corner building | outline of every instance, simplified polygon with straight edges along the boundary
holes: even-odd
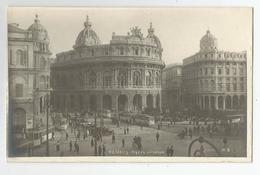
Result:
[[[50,62],[52,61],[50,58],[51,53],[49,49],[49,40],[48,33],[44,26],[40,24],[37,14],[34,23],[27,29],[21,29],[17,23],[8,24],[8,59],[9,93],[9,124],[12,135],[11,134],[10,140],[14,146],[19,147],[25,144],[28,138],[27,134],[29,130],[35,130],[44,128],[46,121],[46,111],[44,107],[45,95],[50,93]]]
[[[196,106],[204,110],[211,110],[234,111],[242,110],[246,111],[247,91],[247,56],[246,52],[240,52],[218,51],[218,43],[217,38],[208,31],[207,31],[200,41],[200,51],[194,55],[184,59],[183,62],[183,90],[185,95],[184,99],[185,103],[188,107],[192,107]]]
[[[71,50],[57,54],[56,62],[51,66],[52,88],[53,86],[54,109],[58,112],[89,112],[109,110],[116,112],[120,111],[139,112],[147,108],[155,108],[161,111],[161,74],[165,64],[162,60],[162,49],[160,41],[154,33],[154,30],[151,23],[149,28],[147,37],[145,38],[138,27],[131,28],[131,32],[126,35],[120,35],[112,34],[112,38],[109,44],[102,44],[96,32],[92,28],[88,16],[84,24],[84,29],[79,33],[72,51]]]

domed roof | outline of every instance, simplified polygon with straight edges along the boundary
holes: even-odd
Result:
[[[154,28],[152,27],[152,23],[150,23],[150,28],[148,30],[148,34],[147,38],[149,38],[154,39],[152,40],[156,43],[157,47],[161,49],[162,47],[161,48],[161,43],[159,39],[154,33]]]
[[[218,47],[217,42],[217,38],[213,35],[211,34],[209,30],[207,30],[206,34],[201,38],[200,43],[200,51],[203,52],[213,52],[217,51]]]
[[[32,32],[32,36],[33,40],[37,41],[41,41],[44,42],[49,43],[49,40],[48,33],[44,26],[40,24],[40,19],[39,21],[38,16],[36,13],[36,17],[33,24],[28,28],[29,29],[27,30]]]
[[[85,28],[79,33],[76,39],[75,44],[73,47],[76,48],[84,46],[88,46],[97,45],[101,44],[100,40],[95,31],[91,28],[91,24],[89,20],[88,15],[87,18],[84,24]]]

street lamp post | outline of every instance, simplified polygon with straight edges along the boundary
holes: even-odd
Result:
[[[50,99],[48,92],[46,95],[46,104],[45,102],[46,106],[46,118],[47,116],[46,123],[46,130],[47,134],[46,145],[46,156],[49,156],[49,97]]]
[[[95,144],[94,147],[95,145],[94,151],[94,155],[97,156],[97,112],[95,112],[95,118],[94,123],[95,121],[95,127],[94,125],[95,129],[95,141],[94,139]]]

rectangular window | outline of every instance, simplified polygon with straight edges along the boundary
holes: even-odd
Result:
[[[233,75],[236,75],[237,73],[236,68],[233,68]]]
[[[215,73],[215,72],[214,68],[211,68],[211,74],[214,75]]]
[[[208,69],[206,67],[205,69],[205,75],[209,74],[208,73]]]
[[[13,62],[12,50],[10,48],[9,53],[10,66],[11,65],[15,64]]]
[[[228,67],[226,70],[226,75],[229,75],[229,71],[230,72]]]
[[[220,67],[218,70],[218,75],[221,75],[222,73],[222,71]]]
[[[234,83],[233,86],[233,90],[236,91],[237,91],[237,84]]]
[[[15,89],[16,98],[17,97],[23,97],[23,84],[16,84]]]
[[[239,74],[242,75],[243,75],[243,68],[240,68]]]
[[[227,83],[226,90],[229,91],[230,91],[230,85],[231,84]]]
[[[219,83],[218,86],[218,90],[221,91],[222,91],[222,83]]]

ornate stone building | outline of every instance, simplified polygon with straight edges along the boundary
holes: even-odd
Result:
[[[164,111],[173,111],[180,110],[180,109],[182,106],[182,64],[170,64],[165,67],[165,69],[163,69],[162,78],[162,107]]]
[[[25,137],[21,135],[34,128],[40,128],[44,126],[46,117],[44,107],[44,99],[46,95],[50,90],[50,64],[51,60],[49,57],[51,54],[49,50],[49,41],[48,34],[45,28],[41,25],[37,15],[33,24],[27,29],[21,29],[18,24],[8,24],[8,54],[9,86],[9,121],[12,125],[14,136],[15,145],[18,146],[20,141]]]
[[[79,112],[104,111],[104,110],[137,112],[147,108],[154,108],[161,109],[161,72],[164,66],[162,59],[162,48],[159,38],[154,34],[154,30],[151,23],[147,36],[145,38],[138,27],[132,28],[130,33],[126,35],[120,35],[112,34],[112,38],[109,44],[101,44],[99,37],[92,28],[88,17],[84,24],[84,28],[79,34],[73,47],[75,49],[57,54],[56,62],[51,66],[51,72],[54,102],[54,107],[55,111]]]
[[[197,106],[201,109],[210,110],[222,110],[229,111],[241,109],[246,109],[247,95],[247,52],[238,52],[218,51],[217,39],[208,31],[207,31],[200,41],[200,51],[194,55],[184,59],[183,62],[183,83],[185,98],[185,104],[190,107]]]

